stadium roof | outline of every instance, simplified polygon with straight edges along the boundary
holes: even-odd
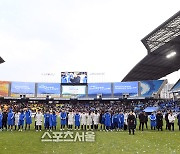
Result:
[[[0,56],[0,64],[4,62],[5,62]]]
[[[148,55],[143,58],[124,78],[122,81],[129,81],[150,80],[156,80],[161,78],[171,73],[180,69],[180,11],[177,13],[162,24],[141,40],[148,52]],[[174,54],[174,56],[167,58],[170,54]]]

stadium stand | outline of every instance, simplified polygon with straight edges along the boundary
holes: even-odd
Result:
[[[141,40],[148,52],[148,55],[143,58],[124,78],[122,81],[133,81],[152,80],[156,80],[161,78],[171,73],[180,69],[180,65],[179,61],[180,57],[180,11],[177,13],[162,24]]]

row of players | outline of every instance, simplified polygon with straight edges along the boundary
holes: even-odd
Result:
[[[103,124],[100,129],[105,129],[105,125],[107,129],[108,130],[109,130],[111,125],[111,123],[115,123],[117,129],[123,129],[124,125],[124,115],[122,112],[114,114],[112,119],[110,114],[109,112],[105,113],[104,112],[98,113],[97,111],[88,113],[84,111],[80,113],[79,111],[74,112],[72,111],[66,112],[63,109],[61,113],[60,111],[60,119],[61,129],[59,130],[64,130],[67,124],[68,129],[72,130],[74,124],[75,128],[76,129],[80,129],[80,127],[85,130],[94,129],[98,129],[98,125],[99,123]],[[21,131],[22,131],[25,122],[25,130],[30,128],[31,123],[32,125],[32,113],[30,109],[21,110],[20,112],[16,111],[15,114],[11,108],[8,113],[5,111],[2,113],[0,110],[0,129],[7,129],[7,125],[8,125],[8,129],[11,130],[13,129],[13,126],[15,126],[15,131],[17,128]],[[35,122],[35,126],[36,130],[41,130],[41,129],[43,122],[43,118],[44,120],[44,125],[45,129],[50,130],[56,129],[57,123],[57,115],[55,111],[48,111],[43,114],[40,109],[34,116]]]
[[[100,125],[101,123],[100,130],[113,130],[111,129],[120,130],[127,129],[127,125],[129,128],[133,128],[135,129],[137,123],[135,117],[136,117],[135,113],[133,113],[129,121],[129,117],[130,113],[117,112],[111,113],[108,110],[104,113],[103,111],[99,113],[98,111],[90,112],[88,113],[84,111],[79,113],[78,111],[74,112],[71,110],[67,112],[63,109],[60,113],[60,130],[64,130],[66,126],[71,131],[74,125],[75,130],[80,128],[81,125],[81,129],[86,130],[93,129],[98,130],[98,126],[100,122]],[[31,108],[25,109],[21,109],[20,113],[19,111],[14,112],[10,107],[8,114],[5,110],[3,113],[0,110],[0,130],[5,129],[7,129],[7,124],[8,126],[8,130],[12,131],[13,127],[13,126],[20,131],[22,131],[24,127],[24,122],[25,124],[25,130],[30,128],[31,123],[32,125],[32,113],[30,109]],[[57,122],[57,115],[55,111],[48,111],[43,114],[40,109],[34,116],[35,120],[35,125],[36,131],[40,130],[41,131],[43,123],[43,117],[44,119],[44,126],[46,130],[56,130]],[[156,114],[152,113],[149,117],[151,124],[151,129],[153,129],[157,128],[162,130],[163,122],[163,116],[161,112],[160,111]],[[141,112],[139,116],[140,125],[139,126],[139,131],[142,127],[142,131],[145,123],[147,128],[148,115],[144,112]],[[172,130],[174,130],[174,125],[175,117],[171,111],[168,115],[168,127],[172,126]],[[179,129],[180,131],[180,113],[177,117],[178,121]]]

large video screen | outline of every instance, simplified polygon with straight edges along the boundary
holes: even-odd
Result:
[[[62,86],[62,95],[85,95],[86,93],[86,86],[81,86],[83,85],[79,86],[71,86],[66,85]]]
[[[61,72],[61,83],[64,84],[87,84],[87,72]]]

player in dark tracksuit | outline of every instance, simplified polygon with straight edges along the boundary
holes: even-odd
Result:
[[[8,115],[6,111],[4,111],[3,114],[2,125],[2,129],[6,129],[7,131],[7,119]]]
[[[169,110],[165,115],[166,126],[166,130],[170,130],[169,123],[168,114],[169,116]]]
[[[140,131],[141,129],[142,126],[142,132],[144,128],[145,118],[146,118],[144,112],[144,111],[140,113],[139,116],[140,123],[139,128]]]
[[[159,132],[159,130],[160,128],[162,132],[163,128],[162,130],[163,122],[163,116],[161,112],[159,110],[158,113],[156,115],[157,128]]]
[[[180,132],[180,112],[177,116],[178,122],[179,130]]]
[[[2,123],[3,115],[0,109],[0,131],[2,131]]]
[[[127,118],[128,123],[129,135],[130,135],[132,131],[133,134],[134,135],[135,130],[134,132],[136,124],[136,119],[132,112],[132,110],[128,116],[128,120]]]
[[[148,116],[144,111],[145,119],[145,124],[147,130],[148,128],[148,124],[147,126],[148,120]]]
[[[100,128],[101,132],[103,130],[105,130],[105,124],[104,126],[105,120],[104,111],[102,111],[100,115],[100,124],[101,124]]]
[[[50,114],[48,110],[44,115],[44,126],[46,130],[49,130],[50,125],[49,123],[50,119],[49,121],[50,117]]]

